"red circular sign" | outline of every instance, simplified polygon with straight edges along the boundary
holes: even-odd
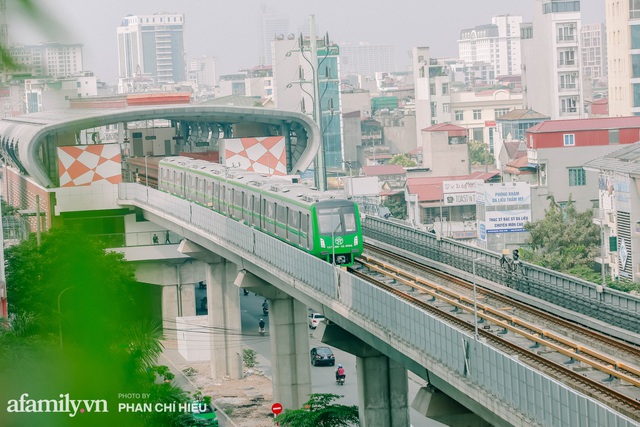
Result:
[[[281,404],[279,403],[274,403],[271,408],[273,414],[274,413],[276,415],[280,414],[282,412],[283,408]]]

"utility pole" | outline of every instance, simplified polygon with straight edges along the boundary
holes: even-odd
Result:
[[[316,156],[315,175],[316,186],[319,191],[326,191],[327,187],[326,174],[326,170],[324,154],[324,138],[322,130],[323,126],[322,121],[321,102],[320,97],[318,71],[319,66],[317,52],[317,42],[315,30],[315,15],[310,15],[310,39],[311,59],[310,59],[313,76],[314,108],[314,118],[319,129],[320,133],[320,148]]]

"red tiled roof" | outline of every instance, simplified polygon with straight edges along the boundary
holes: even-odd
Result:
[[[370,176],[393,175],[406,175],[406,170],[402,166],[393,164],[388,165],[363,166],[363,171],[365,175]],[[383,157],[378,155],[377,157]]]
[[[564,120],[551,120],[542,122],[528,129],[528,133],[566,132],[577,131],[584,131],[606,129],[640,128],[640,116],[631,116],[627,117],[609,117],[582,119]]]
[[[498,170],[488,172],[475,172],[467,176],[425,177],[408,178],[406,184],[409,194],[418,194],[418,202],[433,201],[438,201],[442,199],[442,189],[443,181],[462,180],[471,180],[476,179],[485,181],[499,174]]]
[[[437,201],[442,199],[442,189],[434,184],[411,184],[407,183],[407,187],[410,194],[417,194],[418,198],[418,202],[433,201]]]

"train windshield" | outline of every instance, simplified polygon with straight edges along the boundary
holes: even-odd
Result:
[[[327,208],[322,208],[317,210],[319,233],[325,235],[335,234],[336,235],[352,233],[356,231],[356,225],[355,210],[353,206],[341,206],[343,207]]]

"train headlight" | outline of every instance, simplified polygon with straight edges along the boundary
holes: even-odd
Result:
[[[325,248],[326,247],[324,239],[320,239],[320,244],[322,248]]]
[[[354,239],[354,246],[357,246],[359,244],[359,240],[358,236],[355,236]]]

